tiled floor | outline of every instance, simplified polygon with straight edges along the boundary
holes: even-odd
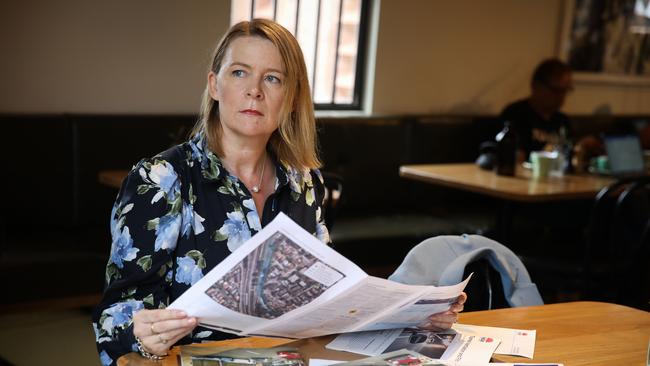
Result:
[[[85,366],[100,365],[96,350],[89,311],[73,310],[54,310],[50,311],[23,312],[0,315],[0,356],[14,366],[48,365]]]

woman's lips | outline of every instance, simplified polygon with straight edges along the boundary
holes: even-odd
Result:
[[[258,116],[262,116],[264,115],[260,112],[256,110],[252,109],[246,109],[239,112],[247,115]]]

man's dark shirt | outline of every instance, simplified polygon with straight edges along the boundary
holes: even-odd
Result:
[[[567,136],[571,135],[568,116],[560,112],[556,112],[547,120],[537,113],[531,106],[528,99],[524,99],[513,103],[507,106],[501,113],[500,118],[501,122],[509,121],[517,137],[517,143],[518,149],[524,150],[527,158],[531,151],[543,150],[546,144],[551,143],[557,143],[560,129],[564,125]]]

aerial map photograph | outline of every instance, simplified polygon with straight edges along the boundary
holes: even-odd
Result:
[[[234,311],[253,316],[268,319],[274,319],[290,311],[307,304],[312,301],[337,282],[325,284],[314,279],[309,273],[313,273],[315,268],[336,272],[338,280],[344,278],[343,274],[319,260],[311,254],[306,251],[281,232],[276,232],[247,256],[220,279],[206,290],[206,294],[216,302]]]

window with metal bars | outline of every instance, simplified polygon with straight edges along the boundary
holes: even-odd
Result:
[[[235,24],[243,20],[258,18],[272,19],[284,26],[296,37],[302,49],[306,64],[315,108],[319,110],[361,110],[366,43],[369,8],[369,0],[231,0],[231,24]]]

